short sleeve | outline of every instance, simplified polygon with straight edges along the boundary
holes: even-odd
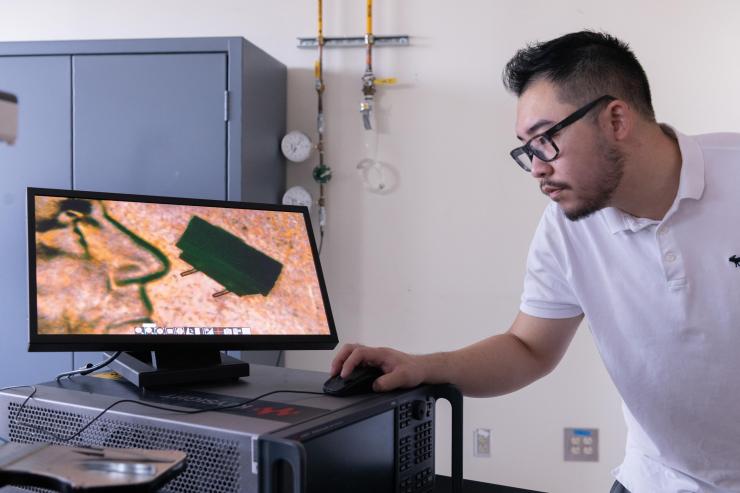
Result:
[[[564,219],[558,217],[559,211],[554,203],[549,205],[543,214],[529,249],[523,291],[521,299],[520,310],[528,315],[544,318],[557,319],[574,317],[584,313],[567,278],[566,274],[569,270],[569,262],[562,231],[558,223]]]

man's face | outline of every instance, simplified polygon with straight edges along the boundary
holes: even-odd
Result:
[[[64,199],[47,197],[38,199],[36,206],[37,292],[39,333],[114,333],[120,330],[127,332],[135,325],[149,320],[151,309],[144,285],[164,274],[166,267],[154,251],[131,231],[121,227],[117,221],[106,214],[101,202],[81,199]]]
[[[623,172],[623,156],[617,148],[610,144],[593,119],[604,106],[597,106],[588,115],[557,133],[551,138],[560,150],[557,158],[549,163],[533,157],[531,175],[539,181],[541,191],[559,205],[568,219],[575,221],[609,205],[610,199],[620,183]],[[548,81],[540,80],[532,83],[519,98],[517,110],[516,134],[524,142],[545,131],[579,108],[558,100],[555,86]]]

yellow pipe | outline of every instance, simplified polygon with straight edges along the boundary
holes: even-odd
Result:
[[[322,15],[323,7],[323,2],[322,0],[318,0],[318,42],[319,44],[323,44],[323,19]]]

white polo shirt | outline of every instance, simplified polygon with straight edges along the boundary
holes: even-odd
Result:
[[[732,259],[740,258],[740,134],[715,134],[692,137],[677,134],[682,158],[678,195],[662,221],[637,218],[610,207],[579,221],[570,222],[554,202],[545,211],[530,248],[520,310],[536,317],[565,318],[585,313],[600,354],[623,399],[628,432],[625,460],[614,475],[631,493],[740,492],[740,269]]]

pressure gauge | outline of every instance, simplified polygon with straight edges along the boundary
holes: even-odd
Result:
[[[313,200],[309,192],[304,188],[300,186],[294,186],[287,190],[284,195],[282,201],[283,205],[292,205],[307,206],[310,211],[313,201]]]
[[[301,162],[306,160],[310,155],[313,146],[309,138],[303,133],[299,131],[291,131],[282,138],[281,145],[281,149],[284,156],[292,162]]]

